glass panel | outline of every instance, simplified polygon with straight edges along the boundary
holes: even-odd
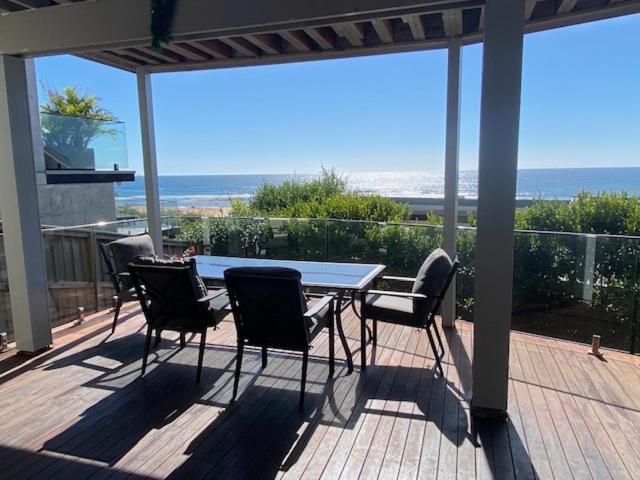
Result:
[[[123,122],[103,121],[55,114],[41,113],[41,122],[46,166],[47,170],[69,169],[92,170],[112,170],[124,169],[128,168],[128,161],[126,145],[125,126]]]
[[[601,345],[622,350],[634,350],[635,337],[637,333],[638,301],[638,238],[597,235],[567,234],[552,232],[519,232],[515,235],[513,306],[512,329],[590,344],[592,335],[601,335]]]

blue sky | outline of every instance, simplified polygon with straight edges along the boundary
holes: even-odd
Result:
[[[342,171],[441,170],[444,156],[446,51],[424,52],[272,66],[154,75],[153,82],[159,174],[316,173],[322,165]],[[589,167],[598,166],[640,166],[640,15],[636,15],[525,36],[519,168]],[[75,85],[100,97],[104,105],[125,122],[130,166],[141,173],[142,167],[135,75],[70,56],[37,59],[38,81],[49,87]],[[461,140],[461,169],[477,168],[481,65],[481,45],[464,47]]]

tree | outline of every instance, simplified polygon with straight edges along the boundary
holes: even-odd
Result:
[[[91,141],[101,135],[115,135],[117,131],[104,122],[117,122],[117,117],[101,106],[99,98],[89,94],[81,94],[76,87],[66,86],[59,91],[47,88],[45,101],[41,106],[42,113],[49,114],[42,117],[43,138],[46,146],[59,150],[66,151],[70,149],[79,151],[86,150]]]

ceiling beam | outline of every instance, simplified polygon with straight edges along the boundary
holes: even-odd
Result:
[[[176,53],[184,57],[189,60],[205,60],[210,58],[211,56],[198,48],[187,42],[181,42],[177,43],[172,43],[165,46],[166,49]]]
[[[353,46],[364,46],[364,29],[361,24],[353,23],[339,23],[341,24],[332,25],[332,27],[336,32],[340,36],[346,39]]]
[[[313,50],[313,44],[310,38],[307,34],[300,30],[295,30],[293,31],[285,31],[279,32],[280,36],[297,50],[307,52]]]
[[[394,30],[392,22],[390,20],[386,20],[373,20],[372,24],[378,36],[383,43],[393,43],[394,39]]]
[[[567,13],[571,12],[575,6],[577,2],[577,0],[562,0],[562,1],[558,8],[557,12],[558,14]]]
[[[140,61],[144,64],[160,64],[165,63],[164,61],[148,53],[148,52],[133,48],[128,48],[124,49],[115,49],[111,52],[107,51],[107,53],[114,54],[121,56],[127,56]]]
[[[254,35],[247,35],[245,38],[263,51],[268,54],[277,54],[281,53],[281,42],[280,37],[274,34],[258,34]]]
[[[297,0],[280,0],[276,2],[266,2],[262,0],[180,0],[177,4],[172,30],[173,37],[176,42],[218,37],[226,38],[249,34],[302,29],[309,27],[327,26],[335,23],[344,22],[346,17],[353,22],[367,21],[376,18],[390,18],[403,15],[402,11],[413,11],[455,4],[482,3],[482,0],[328,0],[310,2]],[[150,0],[102,0],[69,3],[62,8],[45,8],[23,11],[0,16],[0,54],[18,54],[34,56],[127,47],[150,43]]]
[[[462,10],[456,9],[444,10],[442,14],[445,36],[459,36],[463,34]]]
[[[409,25],[412,35],[415,40],[426,40],[426,27],[424,22],[421,16],[417,15],[413,15],[411,16],[406,16],[402,17],[403,22]]]
[[[200,40],[191,42],[199,49],[200,49],[217,59],[227,59],[231,57],[231,50],[229,46],[217,40],[208,39],[206,40]]]
[[[258,48],[254,45],[248,41],[241,37],[234,37],[232,38],[220,38],[219,40],[224,43],[231,47],[231,48],[242,56],[252,57],[253,56],[258,56],[260,52]]]
[[[537,3],[537,0],[526,0],[525,3],[525,18],[524,16],[525,21],[528,21],[531,17]]]
[[[304,29],[305,33],[311,37],[321,48],[327,50],[336,48],[335,39],[335,31],[328,27],[319,27],[317,28],[311,27]]]

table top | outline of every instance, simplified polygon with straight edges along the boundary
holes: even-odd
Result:
[[[203,279],[211,279],[220,280],[224,278],[224,270],[233,267],[249,267],[253,266],[270,267],[284,267],[296,269],[302,273],[301,282],[304,286],[354,290],[360,290],[364,288],[385,269],[385,265],[375,264],[323,262],[279,260],[253,258],[207,256],[195,256],[198,272]]]

